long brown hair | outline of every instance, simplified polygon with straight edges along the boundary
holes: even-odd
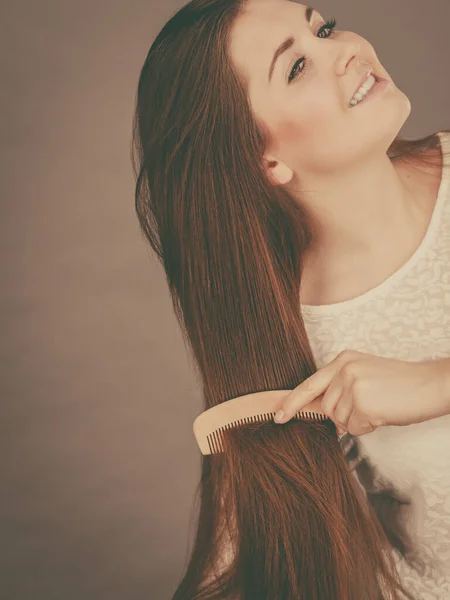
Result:
[[[132,161],[136,178],[136,209],[142,231],[164,267],[177,319],[199,375],[205,409],[231,398],[262,390],[293,389],[317,370],[301,314],[299,300],[302,256],[315,234],[304,209],[280,186],[274,188],[262,171],[261,158],[269,138],[262,124],[255,121],[247,98],[245,85],[233,69],[227,51],[230,28],[243,6],[243,0],[192,0],[169,20],[151,46],[140,75],[133,129]],[[396,498],[395,489],[374,489],[375,473],[367,461],[358,460],[356,443],[345,453],[332,421],[309,422],[293,419],[281,427],[272,422],[248,425],[227,433],[225,453],[201,457],[202,472],[198,492],[196,535],[188,565],[172,600],[368,600],[412,598],[402,587],[395,568],[392,550],[410,560],[409,538],[401,527],[400,512],[405,499]],[[413,141],[396,138],[389,149],[391,160],[404,157],[420,163],[430,160],[428,149],[440,148],[437,134]]]

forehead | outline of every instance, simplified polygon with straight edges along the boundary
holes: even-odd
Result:
[[[230,47],[231,59],[236,66],[246,77],[250,83],[267,76],[268,69],[274,52],[277,47],[288,35],[292,34],[297,39],[301,39],[302,32],[308,25],[304,17],[306,5],[292,0],[248,0],[245,5],[244,12],[239,15],[233,26],[230,37]]]

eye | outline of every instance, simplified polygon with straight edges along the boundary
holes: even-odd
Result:
[[[307,64],[309,59],[306,57],[302,57],[296,61],[290,74],[288,80],[288,85],[293,80],[297,78],[304,70],[305,72],[305,67],[299,71],[297,68],[298,65],[303,62]],[[335,18],[332,18],[319,28],[318,33],[318,37],[322,32],[326,32],[326,30],[329,30],[329,33],[325,35],[325,39],[326,38],[330,37],[333,33],[334,28],[336,27],[337,21]]]

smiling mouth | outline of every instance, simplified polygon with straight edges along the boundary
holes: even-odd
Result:
[[[368,96],[378,87],[379,83],[380,83],[387,80],[386,78],[382,77],[373,71],[369,74],[374,78],[375,82],[369,90],[369,91],[365,93],[362,99],[358,101],[354,104],[351,104],[351,100],[355,98],[354,97],[357,92],[356,90],[355,92],[351,99],[349,103],[349,108],[352,108],[362,103],[366,98]]]

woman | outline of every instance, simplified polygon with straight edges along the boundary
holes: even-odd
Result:
[[[142,229],[164,267],[177,318],[194,356],[201,382],[205,409],[231,398],[262,390],[293,389],[346,350],[371,353],[373,360],[423,361],[450,356],[450,339],[443,329],[450,315],[443,284],[448,290],[450,241],[449,130],[410,142],[397,136],[410,111],[410,103],[380,64],[371,43],[354,33],[336,30],[334,20],[324,21],[319,12],[287,0],[192,0],[170,19],[152,44],[140,76],[134,127],[134,162],[136,177],[136,209]],[[351,438],[352,428],[340,441],[334,420],[311,422],[292,419],[281,426],[273,421],[227,431],[227,452],[203,457],[197,531],[189,564],[172,600],[238,599],[243,600],[365,600],[449,597],[450,571],[443,572],[426,551],[450,535],[449,506],[438,513],[430,503],[450,488],[448,464],[436,451],[435,441],[450,437],[449,419],[445,415],[402,427],[379,426],[374,432]],[[434,489],[410,468],[420,454],[423,469],[434,465]],[[362,99],[373,80],[369,76],[366,89],[354,94],[371,71],[376,75],[377,85]],[[380,398],[391,388],[381,376]],[[441,270],[437,279],[431,279],[437,264]]]

